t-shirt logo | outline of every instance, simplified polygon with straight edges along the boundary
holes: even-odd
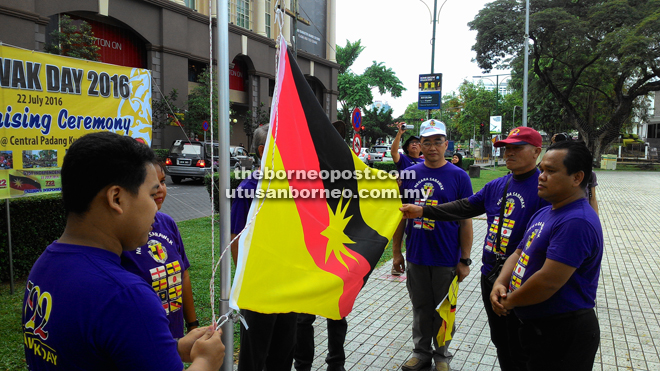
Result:
[[[532,243],[537,234],[537,232],[535,229],[530,235],[525,245],[525,249],[529,248],[529,247]]]
[[[423,185],[424,193],[426,195],[432,195],[434,190],[434,187],[432,183],[428,182]]]
[[[45,362],[56,365],[58,355],[56,350],[48,346],[45,342],[49,338],[49,333],[46,329],[53,307],[53,299],[51,295],[48,291],[42,291],[40,287],[29,280],[26,287],[27,300],[23,312],[24,318],[28,318],[23,327],[23,338],[27,353],[31,351],[38,357],[42,358]]]
[[[504,211],[504,215],[505,217],[509,217],[512,213],[515,208],[515,204],[514,199],[510,198],[506,200],[506,203]]]
[[[148,244],[149,248],[149,254],[156,262],[163,263],[166,261],[168,256],[167,251],[160,241],[154,240],[149,240]]]

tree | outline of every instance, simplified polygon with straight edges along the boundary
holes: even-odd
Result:
[[[578,131],[597,161],[605,147],[618,137],[623,125],[629,121],[635,109],[650,92],[660,91],[660,2],[656,0],[538,0],[531,3],[530,15],[531,65],[530,82],[540,84],[539,90],[547,92],[558,106],[562,119]],[[515,0],[497,0],[486,5],[469,25],[477,34],[477,40],[473,48],[477,53],[476,61],[485,72],[495,67],[516,67],[515,58],[522,58],[524,21],[523,3]]]
[[[488,91],[484,86],[482,82],[475,84],[471,82],[465,81],[459,86],[459,97],[458,106],[462,106],[453,118],[456,127],[462,136],[470,138],[474,136],[479,137],[480,125],[483,124],[489,127],[490,123],[490,116],[495,114],[496,100],[498,96],[494,91]]]
[[[168,124],[182,127],[187,135],[195,138],[203,134],[202,125],[204,121],[208,121],[210,125],[217,125],[219,119],[218,110],[214,109],[218,106],[217,95],[217,89],[208,70],[204,70],[199,76],[198,81],[200,85],[194,88],[186,101],[179,107],[176,103],[178,96],[178,92],[175,88],[167,95],[158,99],[154,99],[152,103],[152,126],[155,128],[160,128]],[[213,114],[213,120],[211,120],[210,113],[210,107],[211,103],[214,107]],[[210,84],[213,84],[213,96],[212,103],[209,98],[211,93]]]
[[[212,125],[219,122],[218,108],[218,95],[217,86],[212,82],[216,81],[215,74],[212,77],[207,68],[198,76],[198,81],[199,85],[195,87],[189,95],[188,100],[186,104],[187,108],[184,121],[187,132],[193,133],[197,135],[202,133],[202,125],[204,121],[208,121]],[[213,119],[211,119],[210,110],[211,103],[214,107],[213,114]],[[211,90],[210,86],[213,86],[212,104],[210,98]]]
[[[338,77],[338,100],[341,107],[338,113],[339,118],[347,123],[351,123],[350,116],[351,112],[355,107],[365,108],[373,103],[373,98],[372,89],[377,87],[380,94],[390,93],[394,97],[400,97],[405,88],[392,69],[387,67],[381,62],[373,61],[372,65],[366,69],[360,76],[349,69],[365,48],[361,43],[361,39],[353,43],[347,40],[345,47],[337,45],[337,61],[340,66]]]
[[[393,109],[381,109],[377,107],[374,107],[370,110],[366,108],[363,111],[363,118],[362,120],[364,128],[360,133],[363,138],[363,143],[371,143],[377,139],[396,135],[397,130],[392,117]]]
[[[79,25],[75,25],[68,15],[62,15],[59,21],[59,28],[50,33],[51,39],[49,43],[45,45],[45,51],[52,54],[61,55],[95,61],[100,61],[100,56],[99,52],[100,47],[94,44],[95,38],[90,25],[85,21],[80,21]]]
[[[177,89],[172,89],[168,95],[160,97],[162,99],[153,99],[152,104],[152,128],[161,128],[168,124],[177,125],[177,121],[180,125],[184,115],[184,110],[179,108],[175,103],[178,98],[178,93]]]

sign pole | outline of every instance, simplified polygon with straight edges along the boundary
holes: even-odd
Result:
[[[9,255],[10,277],[10,294],[14,294],[13,260],[12,247],[11,234],[10,211],[10,205],[8,197],[6,201],[7,227],[8,235],[8,247]]]

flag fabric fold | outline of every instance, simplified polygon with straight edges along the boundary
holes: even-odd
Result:
[[[444,346],[446,341],[452,340],[452,330],[454,326],[456,312],[458,291],[459,286],[458,281],[458,276],[455,276],[449,288],[448,294],[441,302],[436,309],[443,321],[438,332],[437,337],[438,346]]]
[[[249,222],[239,240],[239,256],[230,301],[232,307],[264,313],[308,313],[339,320],[349,314],[356,298],[382,254],[401,219],[399,194],[396,182],[387,173],[369,168],[352,152],[330,122],[284,42],[280,40],[278,74],[271,112],[269,133],[263,156],[257,194],[261,190],[266,198],[254,198],[248,217]]]

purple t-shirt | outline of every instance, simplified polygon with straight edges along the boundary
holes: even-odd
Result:
[[[507,257],[515,251],[525,232],[529,220],[538,210],[550,204],[538,196],[538,177],[541,172],[537,169],[535,173],[529,177],[519,181],[512,178],[508,187],[501,236],[501,247],[499,251],[494,252],[496,238],[501,208],[502,197],[506,183],[514,175],[510,174],[487,183],[481,190],[467,200],[474,206],[485,209],[487,216],[488,231],[484,242],[482,274],[488,274],[492,269],[496,261],[496,253]]]
[[[603,251],[603,237],[600,220],[586,199],[582,198],[553,211],[550,205],[538,211],[531,219],[523,239],[518,248],[522,249],[521,256],[514,269],[509,288],[512,292],[524,284],[533,274],[541,269],[547,258],[577,268],[567,282],[552,296],[546,301],[533,305],[515,308],[516,314],[522,319],[541,318],[563,313],[594,307]]]
[[[394,163],[399,171],[400,171],[408,168],[413,165],[424,162],[424,158],[412,158],[405,154],[401,153],[400,152],[399,161]]]
[[[457,265],[460,258],[459,223],[430,220],[426,218],[408,220],[406,243],[406,252],[407,260],[417,265],[453,267]],[[436,205],[472,196],[472,188],[470,179],[465,171],[447,162],[444,166],[434,169],[428,167],[423,163],[412,166],[406,169],[415,173],[414,179],[402,179],[402,187],[405,203],[413,203],[417,205]],[[420,191],[430,191],[429,198],[424,198]],[[417,195],[407,194],[408,190],[419,190]]]
[[[241,194],[239,190],[247,191],[248,194],[256,190],[259,180],[254,177],[255,172],[260,170],[257,170],[252,173],[245,179],[241,182],[237,188],[236,197],[232,199],[230,220],[231,228],[230,234],[239,234],[246,225],[249,212],[253,197],[246,197],[245,193]]]
[[[22,319],[26,360],[29,370],[126,370],[181,371],[184,367],[177,350],[177,344],[169,330],[169,322],[153,289],[139,277],[125,270],[120,263],[120,257],[115,253],[98,248],[53,242],[42,254],[34,265],[28,278],[24,297]]]
[[[182,338],[184,334],[184,319],[182,307],[183,274],[190,266],[177,225],[169,215],[159,212],[156,215],[152,230],[149,234],[149,239],[147,244],[132,251],[123,251],[121,258],[121,264],[129,271],[143,278],[154,289],[161,301],[162,309],[167,315],[170,322],[170,330],[174,338]]]

